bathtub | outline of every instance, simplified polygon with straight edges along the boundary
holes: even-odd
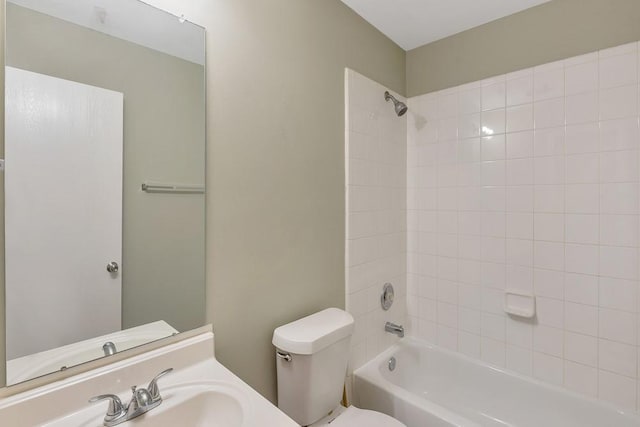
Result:
[[[362,408],[375,410],[386,413],[405,423],[409,427],[433,427],[458,426],[465,427],[488,426],[549,427],[623,427],[640,426],[640,417],[634,413],[626,413],[606,404],[579,395],[511,372],[505,371],[413,338],[406,338],[373,360],[355,371],[353,379],[354,404]],[[395,356],[396,367],[393,371],[389,371],[389,360]]]

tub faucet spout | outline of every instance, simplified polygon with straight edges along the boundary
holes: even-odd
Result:
[[[396,335],[401,338],[404,337],[404,328],[402,325],[398,325],[390,322],[386,322],[385,327],[385,331]]]

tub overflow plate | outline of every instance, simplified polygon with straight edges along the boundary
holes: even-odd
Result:
[[[397,362],[395,357],[391,357],[388,362],[388,367],[389,371],[394,371],[396,367],[396,364]]]

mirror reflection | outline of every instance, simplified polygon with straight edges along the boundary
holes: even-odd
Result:
[[[8,385],[121,351],[204,324],[204,192],[205,108],[204,29],[136,0],[7,0],[6,22],[5,157],[6,340]]]

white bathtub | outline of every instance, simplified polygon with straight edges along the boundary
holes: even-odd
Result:
[[[367,364],[354,372],[354,403],[361,408],[377,410],[388,414],[405,423],[408,427],[473,426],[563,427],[614,427],[640,426],[640,417],[635,414],[622,412],[613,407],[543,383],[512,373],[491,366],[412,338],[406,338]],[[395,371],[389,371],[388,364],[390,357],[397,359]]]

